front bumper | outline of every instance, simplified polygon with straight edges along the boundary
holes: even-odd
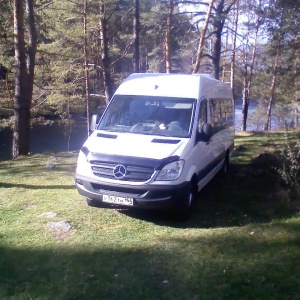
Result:
[[[162,209],[167,210],[179,208],[188,193],[189,183],[185,182],[179,185],[138,185],[140,186],[125,184],[121,184],[98,182],[93,182],[88,178],[75,174],[75,183],[79,194],[85,197],[92,199],[100,204],[103,203],[103,194],[127,198],[133,198],[133,206],[124,206],[128,207],[148,209]],[[111,204],[109,205],[115,206],[115,204]],[[119,204],[116,206],[123,206]]]

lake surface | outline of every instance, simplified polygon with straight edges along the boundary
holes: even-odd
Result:
[[[79,150],[82,145],[87,137],[87,131],[86,126],[83,122],[79,122],[70,128],[57,124],[49,125],[34,125],[31,130],[30,147],[30,151],[34,153],[54,152],[69,151],[75,151]],[[0,161],[11,159],[12,145],[12,135],[13,133],[11,129],[0,130]]]
[[[284,129],[288,127],[292,127],[293,119],[293,113],[290,107],[285,106],[281,105],[277,105],[272,107],[271,130],[280,130]],[[257,101],[251,101],[249,105],[247,123],[247,131],[263,131],[266,118],[267,107],[264,108],[264,112],[260,112],[258,115],[256,111],[258,105]],[[235,102],[235,119],[236,130],[239,131],[241,130],[242,122],[242,99]],[[300,111],[300,103],[299,101],[298,112]]]

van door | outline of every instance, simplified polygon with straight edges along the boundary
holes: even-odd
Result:
[[[196,165],[198,181],[198,190],[200,190],[211,178],[209,174],[214,167],[215,156],[214,151],[215,146],[214,143],[211,143],[210,139],[208,140],[203,136],[202,131],[203,125],[209,123],[208,106],[208,99],[202,99],[200,103],[199,113],[197,121],[197,133],[195,142],[195,146],[192,152],[194,164]]]

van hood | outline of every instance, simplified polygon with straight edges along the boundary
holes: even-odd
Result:
[[[156,159],[161,159],[176,155],[180,157],[190,138],[180,138],[138,134],[126,133],[110,133],[96,130],[92,134],[83,145],[88,148],[90,152],[94,153],[114,155],[149,158]]]

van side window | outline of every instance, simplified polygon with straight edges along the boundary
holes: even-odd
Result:
[[[234,121],[234,111],[233,104],[231,99],[218,98],[214,98],[209,100],[209,109],[211,118],[211,122],[213,126],[213,132],[217,132],[228,127],[233,125]]]

